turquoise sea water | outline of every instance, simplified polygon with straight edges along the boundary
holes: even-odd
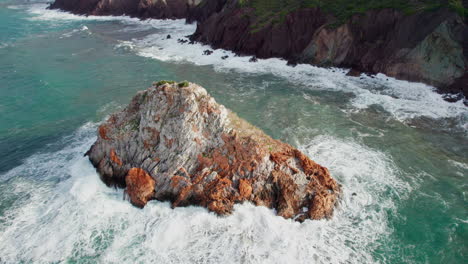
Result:
[[[177,39],[192,33],[196,27],[180,21],[141,21],[124,17],[80,17],[46,9],[44,3],[3,0],[0,4],[0,192],[0,263],[334,263],[468,263],[468,245],[467,177],[468,173],[468,109],[461,103],[447,103],[427,85],[399,81],[383,76],[354,78],[345,76],[345,70],[317,68],[305,65],[287,67],[284,61],[273,59],[250,63],[246,57],[235,57],[229,52],[219,50],[209,57],[201,54],[207,47],[177,43]],[[142,210],[134,208],[122,199],[122,191],[105,187],[83,154],[94,141],[97,124],[109,114],[123,107],[137,91],[160,79],[187,80],[203,85],[214,98],[272,136],[296,146],[330,170],[343,186],[344,194],[334,218],[329,221],[307,221],[301,224],[275,216],[273,211],[247,204],[237,206],[233,216],[218,217],[199,207],[170,209],[169,204],[154,201]],[[220,59],[225,53],[230,57],[226,60]]]

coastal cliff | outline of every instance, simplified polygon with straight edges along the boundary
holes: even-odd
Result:
[[[352,68],[354,73],[382,73],[400,79],[425,83],[438,87],[441,92],[462,93],[468,98],[468,27],[466,23],[466,10],[460,1],[432,1],[432,6],[423,1],[391,8],[384,5],[385,1],[379,7],[371,5],[373,1],[367,1],[368,4],[356,7],[344,5],[343,10],[324,1],[290,1],[286,4],[274,4],[281,1],[252,0],[242,1],[233,0],[227,2],[222,10],[199,22],[197,29],[191,38],[196,41],[209,44],[216,48],[228,49],[240,54],[251,55],[261,58],[280,57],[289,60],[291,64],[304,63],[327,67],[332,66]],[[458,9],[452,8],[454,2],[459,4]],[[294,7],[294,2],[302,4]],[[358,8],[355,13],[352,8]]]
[[[265,58],[278,57],[286,59],[293,65],[297,63],[306,63],[326,67],[343,67],[352,69],[351,75],[383,73],[389,76],[405,80],[424,83],[435,86],[442,93],[458,93],[468,97],[468,8],[468,0],[423,0],[409,1],[397,0],[361,1],[295,0],[161,0],[57,0],[50,6],[79,14],[102,15],[128,15],[143,18],[186,18],[189,23],[197,21],[197,29],[190,39],[219,48],[231,50],[239,54]]]
[[[278,215],[300,221],[307,219],[321,219],[331,217],[341,191],[339,185],[331,176],[328,170],[311,160],[300,151],[289,145],[271,138],[215,101],[204,88],[188,82],[176,83],[162,81],[137,94],[123,111],[114,114],[98,128],[98,139],[86,154],[106,184],[123,188],[132,205],[143,207],[150,200],[170,201],[174,207],[180,206],[199,205],[222,216],[232,212],[234,204],[248,201],[257,205],[275,209]]]

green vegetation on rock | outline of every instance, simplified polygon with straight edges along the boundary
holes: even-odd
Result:
[[[189,86],[189,82],[185,81],[178,83],[178,87],[182,88],[183,87],[188,87]]]
[[[153,85],[156,86],[160,86],[166,84],[175,84],[177,83],[178,87],[187,87],[189,86],[189,82],[185,81],[178,83],[177,82],[173,81],[161,80],[162,81],[154,82]]]
[[[153,85],[158,86],[166,84],[174,84],[177,82],[173,81],[162,80],[154,83],[153,84]]]

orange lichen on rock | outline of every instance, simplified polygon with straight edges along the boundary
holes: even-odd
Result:
[[[125,192],[129,197],[132,204],[136,206],[141,208],[145,206],[148,201],[153,197],[155,190],[155,180],[147,173],[143,169],[139,168],[133,168],[129,170],[127,175],[125,179],[126,183],[126,188]]]
[[[208,209],[219,214],[227,214],[231,212],[234,204],[232,189],[232,181],[226,178],[219,178],[209,183],[205,188],[205,198],[203,202],[207,205]]]
[[[102,125],[100,126],[99,127],[99,135],[102,139],[107,140],[111,139],[107,137],[107,129],[106,125]]]
[[[123,164],[123,163],[117,155],[115,151],[116,150],[112,148],[110,152],[110,159],[116,164],[120,166],[124,165]]]
[[[239,182],[239,200],[243,201],[244,200],[249,200],[250,196],[251,197],[253,189],[252,188],[251,181],[247,179],[240,179]]]
[[[309,206],[309,218],[316,220],[319,220],[325,218],[329,218],[332,216],[333,208],[336,203],[337,197],[335,193],[325,190],[321,190],[315,194]]]

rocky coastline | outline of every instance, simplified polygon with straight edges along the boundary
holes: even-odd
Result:
[[[167,18],[171,19],[186,18],[188,23],[197,22],[197,28],[190,40],[233,51],[241,55],[249,55],[259,58],[279,57],[288,60],[290,65],[305,63],[326,67],[338,67],[351,68],[354,75],[383,73],[389,76],[408,81],[421,82],[434,86],[442,93],[459,94],[458,97],[446,97],[457,100],[464,96],[468,99],[468,29],[466,17],[448,8],[441,8],[435,11],[423,11],[407,14],[397,9],[387,8],[372,10],[352,16],[343,23],[337,22],[337,17],[318,8],[299,8],[287,13],[281,20],[273,16],[269,19],[259,18],[254,8],[240,4],[239,0],[171,0],[161,1],[139,0],[121,0],[117,1],[101,0],[57,0],[49,7],[87,15],[127,15],[142,18]],[[467,6],[467,1],[463,1],[463,5]]]
[[[168,1],[152,0],[54,0],[56,1],[49,6],[50,9],[59,9],[70,12],[75,14],[84,15],[109,16],[109,15],[116,16],[125,15],[133,17],[137,17],[143,19],[151,18],[158,19],[181,19],[187,17],[190,9],[193,8],[199,4],[201,0],[166,0]]]
[[[326,67],[342,67],[352,69],[355,74],[366,73],[371,74],[382,73],[398,79],[424,83],[437,87],[441,93],[459,93],[468,98],[468,30],[466,18],[447,8],[442,8],[436,11],[417,12],[413,14],[406,14],[399,10],[388,8],[369,11],[351,16],[345,23],[340,24],[335,17],[317,8],[303,8],[290,12],[279,22],[272,18],[265,22],[258,18],[256,10],[231,3],[227,3],[222,11],[215,13],[208,18],[202,17],[191,39],[218,48],[228,49],[240,54],[254,56],[261,58],[281,57],[287,59],[291,65],[298,63],[306,63]]]
[[[97,170],[103,181],[109,186],[125,188],[125,194],[132,204],[138,207],[144,207],[149,200],[171,201],[173,207],[195,205],[206,207],[210,211],[223,215],[231,213],[235,204],[247,201],[257,205],[275,209],[279,216],[298,220],[331,218],[341,192],[340,186],[331,176],[328,169],[316,163],[294,147],[270,137],[215,101],[203,88],[195,84],[186,82],[178,83],[162,81],[137,94],[123,111],[114,114],[99,127],[97,140],[86,154]]]

